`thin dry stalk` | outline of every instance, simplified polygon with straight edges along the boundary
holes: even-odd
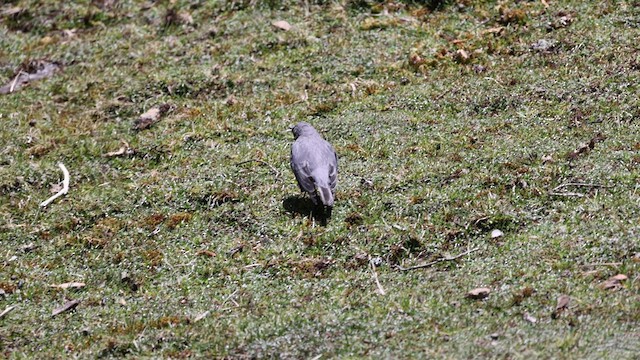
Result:
[[[378,293],[381,295],[385,295],[386,293],[384,289],[380,283],[378,278],[377,273],[375,269],[375,266],[371,260],[371,258],[369,262],[372,270],[372,271],[375,282],[378,289]]]
[[[70,175],[67,169],[63,163],[59,163],[58,165],[62,171],[64,176],[63,181],[63,187],[60,191],[49,198],[40,204],[41,208],[46,206],[59,197],[63,195],[68,193],[70,180]]]
[[[410,267],[406,268],[396,265],[396,268],[401,271],[407,271],[419,269],[429,267],[442,262],[451,261],[455,260],[476,251],[480,250],[480,248],[473,248],[457,255],[445,257],[440,259],[423,264]]]

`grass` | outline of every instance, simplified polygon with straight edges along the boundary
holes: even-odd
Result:
[[[298,4],[294,2],[72,2],[14,0],[0,8],[0,84],[10,83],[21,65],[40,58],[61,63],[64,70],[0,98],[0,217],[3,270],[0,274],[0,310],[17,306],[0,319],[0,353],[7,358],[105,357],[356,358],[634,358],[638,355],[640,310],[639,173],[639,111],[638,1],[560,2],[470,1],[415,3],[341,1]],[[301,120],[312,122],[336,148],[340,158],[339,190],[332,218],[324,225],[313,216],[288,167],[292,125]],[[38,206],[62,178],[56,162],[63,162],[71,173],[71,192],[43,209]],[[149,129],[131,129],[141,113],[166,103],[171,110]],[[425,269],[403,272],[397,269],[459,254],[474,247],[479,251]],[[600,285],[617,273],[629,277],[613,290],[604,290]],[[466,299],[467,291],[484,286],[492,291],[485,300]],[[379,295],[368,259],[382,260],[376,272],[386,295]],[[75,309],[52,317],[52,311],[71,299],[81,301]],[[75,281],[87,284],[80,289],[60,289],[49,286]],[[285,32],[270,25],[275,20],[287,20],[293,27]],[[567,310],[555,311],[560,295],[571,297]],[[121,156],[104,156],[122,147],[125,141],[131,151]],[[493,229],[503,230],[504,237],[490,238]]]

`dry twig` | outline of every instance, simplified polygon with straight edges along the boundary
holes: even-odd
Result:
[[[373,276],[374,279],[380,295],[385,295],[386,293],[384,289],[381,285],[378,278],[377,273],[375,269],[375,266],[371,260],[370,258],[369,262],[372,270]]]
[[[549,194],[553,196],[568,196],[583,197],[586,195],[581,193],[575,192],[561,192],[560,190],[567,187],[576,187],[599,188],[612,188],[612,185],[606,185],[591,183],[566,183],[558,186],[552,189]]]
[[[571,186],[576,187],[581,187],[602,188],[611,188],[614,186],[610,185],[606,185],[591,183],[566,183],[558,186],[553,189],[552,191],[558,191],[563,188]]]
[[[103,155],[103,156],[108,157],[112,157],[124,155],[130,155],[134,153],[135,152],[126,141],[122,140],[121,141],[122,145],[118,150],[104,154]]]
[[[9,92],[9,93],[13,93],[16,88],[16,84],[17,84],[19,78],[24,74],[29,75],[22,71],[22,70],[18,72],[15,78],[10,87]]]
[[[584,197],[585,195],[581,193],[571,192],[550,192],[549,194],[553,196],[565,196],[569,197],[573,196],[578,197]]]
[[[0,313],[0,318],[4,317],[6,315],[10,312],[15,308],[17,307],[17,305],[14,305],[7,307],[5,310]]]
[[[64,176],[63,181],[63,187],[60,191],[49,198],[40,204],[41,208],[46,206],[54,200],[59,197],[65,194],[67,194],[69,189],[70,175],[68,171],[63,163],[59,163],[58,165],[62,171]]]
[[[593,267],[604,266],[608,266],[617,267],[622,265],[622,262],[607,262],[605,263],[595,263],[585,264],[581,266],[584,268]]]
[[[80,300],[71,300],[69,301],[68,301],[63,305],[53,310],[51,316],[54,317],[62,313],[73,310],[74,309],[80,304]]]
[[[474,248],[454,256],[447,256],[424,264],[413,266],[406,268],[404,268],[398,265],[395,266],[398,270],[403,271],[407,271],[419,269],[429,267],[442,262],[451,261],[455,260],[476,251],[480,250],[480,248]]]

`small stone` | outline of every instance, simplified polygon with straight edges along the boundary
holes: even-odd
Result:
[[[540,39],[531,46],[532,49],[539,52],[547,52],[553,49],[557,44],[556,40],[552,40]]]
[[[384,262],[382,258],[380,257],[374,257],[371,259],[371,263],[376,267],[377,267],[381,266]]]
[[[478,300],[487,298],[489,295],[491,290],[488,288],[481,287],[483,288],[477,288],[472,290],[467,293],[467,298]]]
[[[473,68],[474,72],[478,74],[482,73],[486,71],[486,67],[482,65],[476,64],[472,66],[474,67]]]

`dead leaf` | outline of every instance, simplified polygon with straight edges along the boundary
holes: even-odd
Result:
[[[527,17],[527,13],[522,9],[511,9],[500,5],[498,9],[500,14],[499,23],[505,25],[511,24],[524,23]]]
[[[140,116],[138,120],[135,124],[137,131],[148,127],[152,124],[158,121],[160,116],[160,112],[159,108],[155,107],[148,110]]]
[[[566,295],[562,295],[558,297],[556,307],[552,313],[551,316],[553,319],[557,319],[563,311],[567,309],[570,302],[570,297]]]
[[[557,18],[555,19],[551,22],[546,25],[547,30],[550,31],[558,29],[567,27],[572,24],[574,19],[572,14],[564,11],[561,11],[556,14]]]
[[[195,320],[194,318],[194,323],[199,321],[203,319],[204,318],[209,315],[210,311],[206,311],[196,316]]]
[[[244,244],[239,244],[239,245],[231,249],[228,253],[229,256],[232,257],[236,255],[238,253],[242,252],[244,248]]]
[[[154,107],[148,110],[144,113],[135,121],[133,126],[134,130],[143,130],[148,128],[152,125],[156,123],[171,109],[171,105],[167,104],[162,104],[162,105]]]
[[[528,298],[532,296],[533,294],[537,292],[535,289],[529,286],[526,287],[521,290],[521,294],[523,297],[524,298]]]
[[[543,163],[544,164],[549,163],[553,163],[554,161],[553,156],[551,155],[543,155],[541,159]]]
[[[628,279],[627,275],[622,274],[618,274],[618,275],[613,276],[600,285],[600,288],[604,290],[614,290],[618,289],[622,287],[622,282]]]
[[[122,145],[118,150],[104,154],[103,156],[108,157],[112,157],[126,155],[131,155],[135,153],[136,152],[132,149],[131,149],[129,145],[126,141],[123,140],[121,141]]]
[[[567,295],[562,295],[557,299],[556,311],[560,311],[567,308],[570,302],[570,297]]]
[[[534,324],[537,322],[537,319],[528,313],[524,313],[523,318],[527,321]]]
[[[466,296],[467,298],[479,300],[477,299],[484,299],[488,297],[491,291],[489,288],[482,287],[480,288],[476,288],[468,292]]]
[[[40,44],[44,45],[48,45],[51,44],[56,41],[56,39],[50,36],[45,36],[40,40]]]
[[[92,3],[99,6],[102,9],[108,9],[112,7],[115,3],[118,0],[94,0]]]
[[[68,39],[72,39],[72,38],[76,37],[76,35],[77,29],[66,29],[62,31],[63,36]]]
[[[462,49],[458,49],[454,54],[454,59],[457,63],[464,64],[468,63],[470,59],[470,55],[469,54],[466,50]]]
[[[85,286],[85,283],[79,282],[69,282],[67,283],[50,285],[50,287],[63,289],[74,288],[81,288]]]
[[[7,94],[12,93],[28,85],[30,82],[53,76],[58,71],[62,68],[59,63],[46,60],[31,60],[31,61],[24,63],[19,67],[14,76],[10,79],[8,83],[0,87],[0,94]]]
[[[625,275],[623,274],[619,274],[610,278],[610,280],[621,281],[627,280],[629,278]]]
[[[494,34],[499,35],[504,29],[504,27],[500,26],[496,27],[495,27],[487,29],[482,32],[482,34]]]
[[[575,159],[578,155],[586,153],[594,149],[596,144],[602,142],[606,139],[606,136],[598,132],[587,144],[582,144],[575,150],[567,154],[566,157],[569,161]]]
[[[232,106],[238,103],[238,101],[235,96],[231,95],[226,99],[225,104],[228,106]]]
[[[26,244],[22,246],[21,245],[21,250],[25,252],[26,253],[30,252],[36,248],[37,247],[33,242],[29,242],[31,243]]]
[[[520,291],[515,293],[514,292],[511,302],[513,305],[517,305],[521,304],[524,300],[532,296],[536,291],[535,289],[529,286],[525,287]]]
[[[554,49],[558,44],[556,40],[539,39],[539,40],[532,44],[531,47],[535,51],[543,53],[547,53]]]
[[[126,300],[123,298],[119,298],[118,301],[119,304],[123,306],[126,306],[127,304]]]
[[[272,25],[275,27],[284,31],[287,31],[291,29],[291,26],[287,21],[281,20],[277,21],[272,22]]]
[[[167,10],[167,11],[164,17],[164,26],[190,25],[194,24],[193,18],[190,13],[183,11],[179,11],[175,8],[171,8]]]
[[[568,160],[572,160],[576,158],[577,158],[578,155],[588,152],[590,148],[589,149],[589,144],[581,144],[577,149],[567,154],[566,157]]]
[[[473,67],[474,72],[476,72],[478,74],[485,72],[488,69],[485,66],[477,64],[474,64]]]
[[[594,276],[599,275],[600,271],[596,269],[587,271],[581,273],[581,275],[586,277],[587,276]]]
[[[53,310],[52,315],[52,317],[56,316],[64,312],[72,310],[77,307],[80,302],[79,300],[70,300],[72,301],[68,301],[63,305]]]
[[[15,308],[18,306],[16,305],[11,305],[13,306],[8,306],[5,310],[0,313],[0,318],[2,318],[10,312]]]
[[[177,15],[180,24],[191,25],[194,23],[194,20],[191,14],[187,12],[181,12]]]
[[[202,255],[210,257],[215,257],[216,255],[216,253],[210,250],[201,250],[197,252],[197,255]]]
[[[5,9],[0,12],[0,15],[5,16],[12,16],[17,14],[23,11],[23,8],[19,7],[10,7]]]
[[[594,148],[596,143],[599,143],[604,141],[605,139],[606,141],[606,136],[600,133],[598,133],[590,140],[589,145],[588,145],[590,149],[592,149]]]
[[[572,15],[568,14],[567,15],[561,16],[558,19],[556,23],[557,25],[557,27],[566,27],[570,25],[573,21]]]
[[[409,57],[409,63],[413,68],[417,69],[422,65],[426,62],[425,61],[423,57],[416,53],[411,53]]]

